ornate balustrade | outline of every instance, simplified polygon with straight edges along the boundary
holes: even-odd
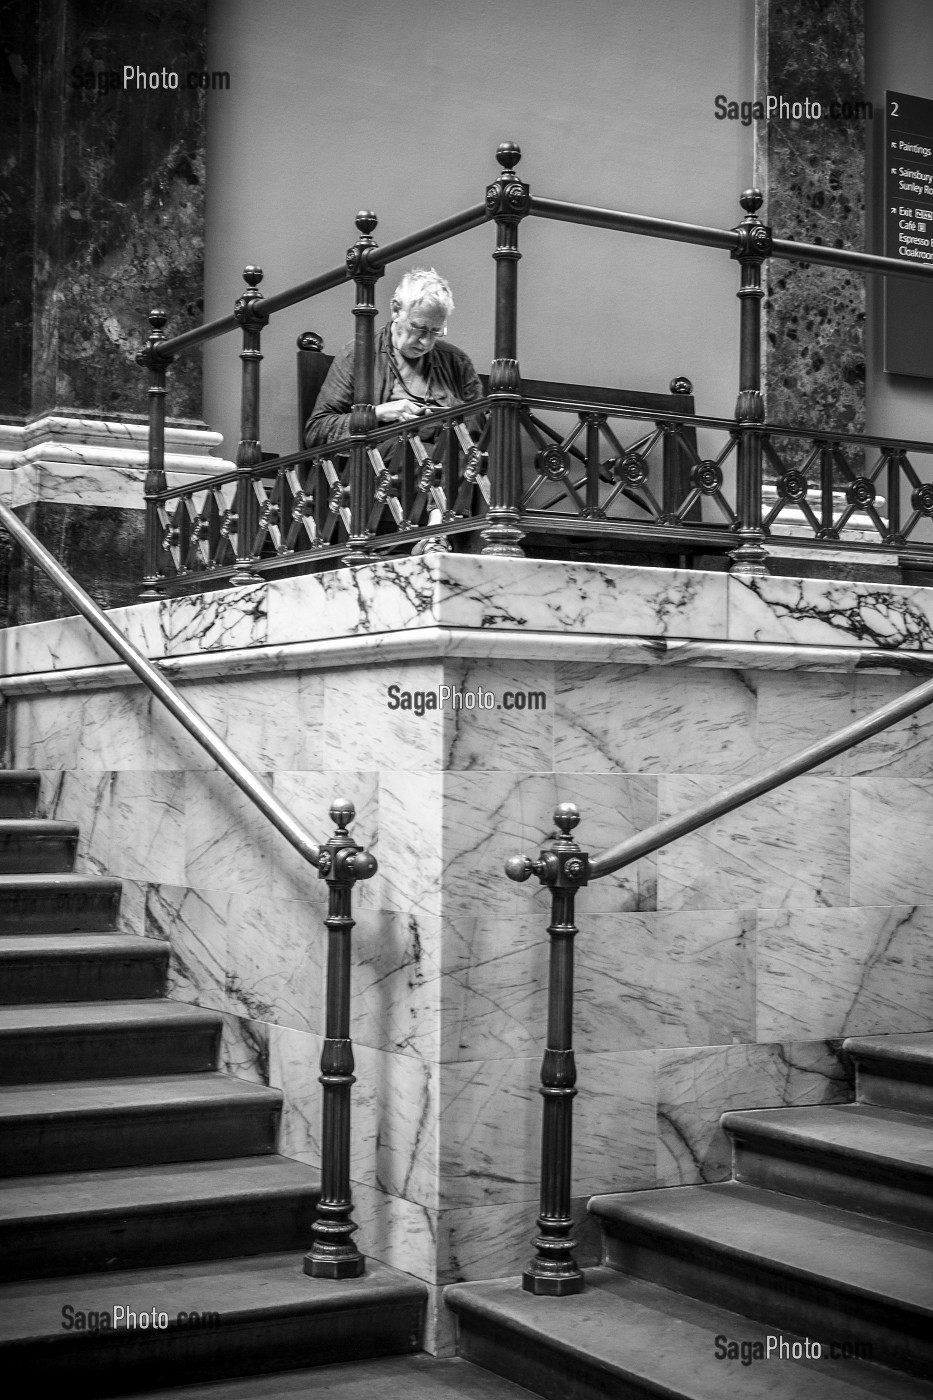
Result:
[[[150,440],[146,498],[146,598],[344,563],[363,564],[388,551],[447,547],[461,535],[485,554],[522,556],[525,536],[602,536],[624,547],[638,540],[675,553],[729,553],[733,571],[746,575],[766,574],[769,535],[791,536],[804,547],[897,549],[933,567],[933,535],[922,523],[933,518],[933,476],[925,466],[933,445],[767,423],[760,382],[761,270],[767,257],[803,260],[852,271],[928,279],[931,269],[873,255],[776,239],[758,216],[762,195],[750,189],[740,197],[745,216],[735,229],[710,228],[535,197],[516,173],[520,150],[507,142],[496,151],[501,173],[487,188],[485,202],[380,248],[375,241],[376,215],[361,212],[345,265],[267,299],[259,290],[263,271],[250,265],[232,315],[168,340],[163,311],[151,312],[152,331],[139,360],[149,371]],[[620,403],[621,392],[522,382],[517,347],[519,224],[525,217],[540,217],[728,250],[740,266],[740,371],[735,417],[728,420]],[[377,429],[374,408],[375,286],[387,265],[490,220],[497,226],[493,358],[485,398],[468,406],[435,413],[417,425]],[[273,313],[352,280],[356,289],[354,378],[358,400],[352,407],[348,437],[329,446],[271,458],[262,452],[260,428],[261,335]],[[242,334],[241,433],[234,472],[169,490],[164,471],[166,369],[181,352],[239,327]],[[671,393],[691,393],[687,381],[674,380]],[[763,490],[764,467],[775,478]]]

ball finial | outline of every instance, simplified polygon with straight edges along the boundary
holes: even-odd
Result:
[[[563,835],[567,836],[571,830],[579,824],[580,820],[579,810],[574,803],[565,802],[558,805],[555,809],[553,816],[554,824],[559,827]]]
[[[534,866],[532,861],[527,855],[509,857],[505,864],[505,873],[509,879],[519,883],[527,881],[533,872]]]
[[[243,278],[251,288],[255,288],[262,280],[264,275],[262,268],[256,265],[248,265],[243,272]]]
[[[355,220],[355,225],[360,233],[369,236],[377,226],[378,222],[377,216],[374,212],[365,210],[358,213]]]
[[[155,330],[161,330],[166,323],[168,318],[168,313],[166,309],[160,308],[155,308],[150,311],[148,318],[151,327]]]
[[[353,820],[355,816],[355,807],[351,801],[344,799],[335,799],[329,810],[329,815],[340,830],[345,830]]]
[[[763,193],[755,187],[744,191],[740,197],[740,203],[743,209],[750,214],[754,215],[761,206],[763,202]]]
[[[672,394],[679,395],[688,395],[693,393],[693,383],[685,376],[678,376],[670,381],[669,389]]]
[[[519,146],[513,142],[503,142],[498,147],[496,153],[496,160],[504,170],[512,170],[520,162],[522,153]]]

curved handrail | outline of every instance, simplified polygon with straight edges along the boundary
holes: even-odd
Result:
[[[928,680],[906,694],[801,751],[773,765],[760,774],[745,780],[674,817],[665,820],[603,852],[589,861],[588,872],[591,879],[600,878],[624,867],[806,772],[933,702],[933,680]]]
[[[265,782],[252,772],[150,661],[115,627],[102,610],[6,505],[0,504],[0,522],[12,537],[43,571],[66,598],[117,653],[128,666],[297,851],[311,865],[318,867],[321,848]]]

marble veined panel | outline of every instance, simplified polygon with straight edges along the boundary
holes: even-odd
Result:
[[[854,777],[851,781],[852,827],[851,857],[852,865],[852,903],[857,905],[919,903],[933,903],[933,778],[881,772]]]
[[[107,863],[108,874],[170,884],[180,884],[184,881],[185,860],[184,835],[185,774],[171,771],[141,772],[122,770],[112,774],[110,788],[111,811]]]
[[[443,1066],[440,1129],[440,1160],[442,1204],[453,1208],[537,1199],[540,1179],[541,1101],[539,1090],[541,1057],[451,1064]],[[574,1190],[584,1194],[653,1186],[655,1169],[655,1051],[581,1055],[577,1056],[577,1098],[574,1104]]]
[[[662,909],[711,909],[845,905],[849,903],[849,780],[827,776],[803,776],[671,844],[658,852],[658,907]],[[659,815],[662,819],[684,813],[721,791],[724,784],[714,778],[672,775],[659,778]]]
[[[536,1233],[537,1200],[448,1210],[441,1212],[438,1252],[439,1274],[444,1283],[513,1277],[520,1273],[534,1256],[532,1241]],[[587,1212],[588,1195],[572,1198],[571,1209],[577,1262],[584,1268],[599,1263],[601,1241],[596,1219]]]
[[[377,1187],[354,1181],[352,1185],[353,1217],[359,1228],[355,1241],[365,1256],[406,1272],[430,1283],[437,1278],[438,1212],[416,1202],[385,1192]]]
[[[805,645],[825,645],[873,647],[917,651],[933,651],[933,596],[928,589],[903,585],[781,577],[748,578],[729,575],[728,580],[728,640],[770,643],[793,642]]]
[[[184,885],[152,884],[145,887],[145,933],[170,945],[170,960],[165,992],[171,998],[218,1011],[226,1011],[225,974],[228,940],[234,901],[230,895],[221,890],[194,890]],[[124,899],[137,883],[124,881]]]
[[[438,693],[442,680],[442,668],[437,662],[417,662],[366,668],[333,669],[327,676],[324,691],[323,763],[326,770],[341,772],[349,770],[435,771],[441,767],[444,714],[439,707]]]
[[[743,672],[685,669],[677,670],[564,663],[556,666],[557,710],[555,721],[554,767],[558,771],[648,773],[681,772],[742,773],[754,767],[758,759],[756,736],[756,694],[753,682]]]
[[[306,754],[316,757],[320,752],[320,706],[314,704],[315,694],[320,694],[321,676],[299,678],[297,673],[269,674],[252,677],[236,677],[191,682],[180,687],[182,695],[225,743],[253,770],[299,769]],[[212,768],[215,763],[201,746],[186,736],[182,742],[188,768]],[[309,683],[301,687],[301,705],[299,701],[300,679]],[[164,727],[173,731],[178,727],[170,723]]]
[[[269,1059],[269,1027],[265,1022],[252,1020],[225,1012],[224,1017],[218,1066],[222,1071],[242,1080],[254,1083],[268,1085],[270,1072]]]
[[[553,764],[553,730],[555,719],[554,664],[542,661],[515,661],[504,658],[458,662],[449,660],[443,668],[443,681],[453,692],[443,711],[443,767],[447,770],[499,770],[525,772],[551,771]]]
[[[497,628],[654,637],[661,636],[726,638],[726,575],[717,573],[547,561],[452,554],[422,556],[430,560],[438,575],[438,623],[445,626]]]
[[[157,605],[165,655],[178,655],[195,652],[265,645],[269,640],[267,599],[268,585],[262,582],[222,590],[160,600]]]
[[[268,1026],[268,1082],[270,1086],[281,1090],[284,1097],[279,1129],[278,1150],[282,1155],[319,1167],[320,1161],[321,1086],[318,1080],[323,1039],[320,1035],[272,1024]],[[358,1125],[354,1123],[354,1136],[358,1131]]]
[[[447,901],[446,890],[442,889],[442,847],[446,803],[444,774],[424,772],[384,772],[379,775],[379,832],[378,851],[381,906],[406,916],[440,916]]]
[[[763,1040],[841,1037],[929,1030],[933,1024],[933,904],[822,910],[760,911],[758,917],[757,1036]]]
[[[731,1148],[719,1122],[722,1113],[729,1110],[845,1102],[852,1101],[852,1088],[838,1042],[806,1041],[657,1051],[657,1169],[659,1186],[684,1185],[728,1179],[731,1175]]]
[[[915,777],[933,777],[933,707],[929,706],[854,747],[844,756],[848,772],[855,775],[871,772],[901,773]],[[855,718],[860,718],[911,691],[926,678],[921,676],[882,676],[870,674],[857,674],[853,677]]]
[[[379,842],[378,775],[372,772],[326,772],[278,770],[272,776],[273,791],[318,844],[326,842],[336,829],[329,813],[335,799],[352,801],[356,814],[348,829],[357,844],[369,850],[381,861]],[[311,902],[323,914],[327,906],[327,887],[317,871],[278,833],[270,829],[270,888],[277,896]],[[381,866],[373,878],[356,884],[353,893],[353,907],[355,911],[382,907],[381,897],[383,872]]]
[[[753,911],[720,911],[713,922],[706,913],[587,913],[587,889],[577,899],[575,954],[574,1042],[579,1053],[641,1050],[656,1046],[697,1045],[749,1040],[754,1037],[755,920]],[[542,1053],[547,1023],[548,940],[544,920],[454,917],[445,922],[445,958],[443,1052],[444,1060],[505,1059]]]
[[[437,918],[411,913],[404,915],[382,911],[363,910],[355,912],[356,924],[352,936],[351,1031],[355,1044],[435,1062],[440,1058],[441,990],[440,963],[441,923]],[[327,934],[321,925],[321,939]]]
[[[220,890],[238,894],[271,893],[271,842],[280,838],[268,821],[222,771],[204,771],[185,774],[185,821],[186,883],[200,889]]]
[[[504,863],[511,856],[524,853],[538,855],[544,839],[554,832],[553,813],[557,803],[573,801],[581,810],[581,823],[573,833],[582,848],[594,854],[657,821],[657,778],[650,776],[575,774],[525,776],[496,772],[447,773],[444,778],[444,899],[447,916],[466,914],[508,915],[522,914],[533,900],[546,923],[548,906],[535,877],[522,886],[505,878]],[[587,908],[596,911],[655,907],[655,858],[651,857],[589,886]]]
[[[230,1011],[253,1020],[305,1031],[323,1033],[323,981],[326,958],[326,934],[319,910],[299,901],[277,898],[265,892],[259,897],[231,897],[229,902],[226,947],[226,996]]]

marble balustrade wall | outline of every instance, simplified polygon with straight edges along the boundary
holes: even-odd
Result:
[[[379,873],[355,892],[353,1036],[356,1048],[353,1171],[363,1250],[436,1284],[515,1273],[528,1255],[536,1207],[540,1103],[537,1086],[545,1021],[548,899],[534,882],[516,887],[501,872],[508,855],[537,849],[559,800],[580,805],[579,843],[594,853],[822,736],[912,687],[933,664],[933,595],[912,588],[436,555],[114,611],[117,624],[184,682],[185,694],[317,834],[327,835],[330,799],[346,794],[358,807],[354,833],[378,855]],[[828,1102],[852,1097],[843,1036],[930,1028],[933,1017],[933,712],[924,711],[784,789],[579,894],[575,1193],[580,1214],[590,1193],[723,1179],[730,1168],[718,1117],[727,1108]],[[285,1091],[281,1151],[313,1163],[318,1157],[324,886],[139,686],[108,670],[107,649],[75,618],[0,633],[7,764],[40,769],[45,813],[80,820],[82,867],[123,877],[125,928],[172,943],[170,995],[223,1012],[228,1069]],[[390,709],[390,686],[427,694],[442,686],[494,695],[494,709]],[[507,692],[544,694],[541,709],[499,709]]]

